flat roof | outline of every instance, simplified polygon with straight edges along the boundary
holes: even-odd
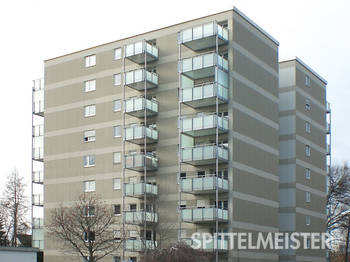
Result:
[[[44,60],[44,62],[49,61],[56,59],[74,54],[88,50],[103,46],[110,44],[115,43],[143,35],[162,30],[175,26],[191,22],[205,18],[227,12],[234,11],[244,19],[272,41],[277,45],[279,45],[279,42],[274,38],[270,35],[253,21],[237,8],[233,6],[233,9],[231,9],[216,13],[201,17],[189,20],[157,29],[149,31],[135,35],[120,39],[105,43],[91,47],[83,49],[56,57]]]
[[[327,86],[328,82],[314,70],[299,58],[299,57],[296,56],[293,58],[281,61],[278,62],[280,63],[284,63],[294,61],[296,61],[317,77],[317,78],[323,82],[324,82]]]

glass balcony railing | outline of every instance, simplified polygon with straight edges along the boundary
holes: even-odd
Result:
[[[41,229],[43,228],[44,220],[43,218],[33,218],[33,222],[32,227],[34,229]]]
[[[144,40],[138,42],[130,44],[125,46],[125,57],[134,62],[138,64],[144,64],[145,62],[149,63],[158,60],[158,48],[154,45],[151,44]]]
[[[32,199],[32,204],[36,206],[43,206],[44,204],[44,198],[43,194],[33,194]]]
[[[327,144],[326,150],[326,154],[329,155],[331,155],[331,144]]]
[[[156,196],[158,193],[158,189],[157,185],[155,185],[144,183],[130,183],[128,184],[124,184],[124,191],[126,196],[133,197],[143,197],[146,192],[147,195],[151,195]]]
[[[34,101],[33,104],[33,114],[42,115],[43,115],[44,111],[44,101],[42,100],[38,101]]]
[[[149,89],[154,88],[158,86],[158,75],[155,73],[150,72],[145,70],[146,69],[140,69],[131,71],[125,73],[125,85],[140,91],[145,89],[145,80],[146,82],[146,88]]]
[[[218,187],[218,191],[220,192],[224,192],[228,191],[228,180],[223,178],[218,177],[214,175],[210,176],[198,177],[188,177],[180,179],[181,192],[182,191],[183,192],[195,194],[214,193],[216,192],[216,187]]]
[[[125,155],[125,167],[126,169],[130,169],[136,171],[144,171],[145,166],[147,171],[153,171],[158,169],[158,159],[156,156],[140,153],[132,153],[134,154]]]
[[[326,167],[326,171],[328,177],[329,176],[331,171],[331,165],[327,165]]]
[[[45,249],[44,248],[44,240],[32,240],[32,246],[33,248],[37,248],[41,250]]]
[[[33,159],[39,161],[43,161],[44,151],[42,147],[36,147],[38,148],[33,148]]]
[[[192,208],[184,208],[180,210],[181,212],[181,218],[183,222],[195,223],[212,222],[216,221],[217,218],[220,222],[227,222],[228,220],[228,210],[222,208],[208,207],[194,207]]]
[[[198,248],[198,246],[204,251],[212,251],[216,250],[220,251],[227,252],[229,248],[229,244],[228,239],[222,239],[218,238],[218,239],[213,238],[209,239],[205,239],[205,241],[204,242],[202,238],[198,238],[196,243],[191,239],[182,239],[183,242],[188,245],[194,248]]]
[[[32,90],[34,91],[38,91],[44,89],[44,79],[40,78],[42,79],[39,79],[33,80],[33,86]]]
[[[189,88],[180,89],[180,98],[181,102],[185,104],[194,108],[198,108],[216,105],[216,96],[219,104],[228,103],[228,99],[229,95],[228,92],[228,88],[221,85],[217,83],[206,83],[208,84],[203,84]]]
[[[328,123],[326,125],[326,133],[329,134],[331,133],[331,125],[332,124]]]
[[[216,162],[216,158],[218,158],[219,163],[223,163],[228,161],[228,149],[226,146],[222,145],[217,146],[215,145],[195,145],[197,146],[191,147],[181,148],[181,160],[182,162],[194,165],[204,165],[215,164]]]
[[[142,97],[134,97],[126,100],[125,103],[124,112],[128,114],[139,118],[144,117],[144,112],[146,106],[147,116],[154,116],[158,114],[158,102],[154,99],[146,99]]]
[[[129,240],[125,240],[125,250],[131,252],[141,252],[145,250],[146,249],[152,250],[156,248],[157,246],[157,242],[152,240],[148,240],[132,239],[127,239]]]
[[[33,173],[32,178],[32,182],[35,183],[42,184],[44,179],[44,175],[43,171],[36,171],[34,172]]]
[[[43,136],[44,134],[44,125],[36,125],[32,127],[34,128],[33,129],[32,132],[34,137]]]
[[[180,124],[181,132],[188,135],[195,137],[201,136],[212,135],[216,134],[216,126],[220,134],[228,132],[229,126],[228,117],[217,116],[214,114],[202,115],[198,115],[193,117],[185,117],[181,119]]]
[[[326,102],[326,111],[327,113],[331,113],[331,107],[329,102]]]
[[[194,80],[204,78],[215,76],[216,72],[216,67],[226,72],[229,70],[228,64],[228,60],[224,58],[216,53],[207,53],[209,54],[200,55],[193,57],[187,58],[180,60],[178,66],[179,72],[190,78]]]
[[[141,125],[134,125],[126,128],[125,127],[124,136],[125,141],[131,142],[137,144],[144,144],[144,138],[146,138],[146,142],[149,143],[156,143],[158,140],[158,131],[155,129]]]
[[[216,35],[218,38],[218,45],[220,46],[228,43],[228,29],[221,26],[216,21],[212,21],[214,22],[207,23],[187,29],[181,31],[178,35],[178,43],[183,44],[189,48],[196,51],[211,48],[216,47]]]
[[[125,211],[124,213],[125,223],[129,224],[133,224],[137,225],[144,224],[145,222],[149,224],[157,223],[158,221],[158,216],[157,214],[153,212],[143,211]]]

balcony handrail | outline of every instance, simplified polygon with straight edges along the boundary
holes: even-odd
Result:
[[[143,152],[131,152],[133,153],[129,153],[125,155],[125,157],[130,156],[136,156],[143,155],[147,158],[153,159],[152,158],[158,159],[158,157],[154,154],[150,155],[152,154],[146,154]]]
[[[146,108],[155,112],[158,112],[158,108],[159,104],[157,100],[153,98],[151,99],[145,98],[142,96],[138,97],[132,97],[125,100],[124,101],[125,106],[124,107],[124,112],[131,112],[135,111],[139,110],[144,110],[146,106]],[[142,105],[141,109],[138,109],[136,110],[135,105],[135,100],[137,100],[140,99],[142,100]],[[127,108],[126,103],[130,101],[133,101],[133,107],[131,111],[127,111]],[[146,102],[150,102],[151,104],[151,108],[148,107],[148,103]],[[152,108],[154,107],[155,109]]]
[[[228,99],[228,92],[229,88],[222,85],[217,82],[207,82],[209,83],[204,83],[190,87],[184,87],[180,88],[180,98],[182,102],[197,100],[204,99],[210,97],[214,97],[218,96],[221,99],[227,101]],[[184,100],[184,95],[182,94],[186,91],[184,90],[191,90],[191,100]],[[206,88],[207,87],[212,87],[212,93],[209,97],[207,93],[205,96],[204,88]],[[199,97],[194,96],[194,90],[200,88],[201,90],[201,96]],[[222,90],[220,93],[220,89]],[[226,98],[225,96],[226,93]]]
[[[218,37],[222,39],[223,40],[228,41],[228,28],[226,28],[217,23],[217,21],[211,21],[213,22],[206,23],[181,30],[178,34],[178,43],[184,43],[200,39],[207,37],[218,35]],[[183,32],[191,30],[191,38],[186,39],[184,40],[183,36]],[[212,32],[206,32],[204,28],[205,25],[209,25],[211,24],[213,25]],[[202,28],[201,33],[201,35],[195,36],[194,32],[193,32],[195,28],[199,28],[200,27]]]
[[[218,177],[216,174],[206,174],[202,176],[195,175],[183,177],[178,178],[181,179],[186,179],[201,178],[214,177],[215,179],[215,177],[223,179],[228,180],[228,179],[222,177]]]
[[[180,73],[188,72],[192,71],[209,67],[216,66],[219,68],[228,72],[228,60],[226,59],[221,55],[214,51],[215,52],[210,52],[190,57],[184,58],[179,61],[179,68],[178,68]],[[183,61],[191,60],[191,68],[188,70],[184,71],[183,65]],[[193,61],[201,56],[201,63],[197,65],[200,68],[194,68],[194,64]],[[209,64],[206,64],[205,58],[207,57],[208,59],[209,55],[213,56],[209,59],[211,60]]]
[[[201,144],[192,146],[184,147],[181,148],[196,148],[200,147],[213,146],[221,147],[227,149],[229,148],[223,144],[220,144],[216,145],[216,143],[211,143],[209,144]]]
[[[145,70],[147,69],[141,68],[142,69],[129,70],[131,71],[125,72],[124,77],[124,83],[127,85],[132,83],[141,82],[145,80],[145,79],[155,84],[158,84],[158,81],[159,75],[156,73]],[[143,72],[142,73],[141,78],[140,80],[136,80],[135,77],[135,73],[139,71]],[[129,74],[132,73],[132,81],[130,82],[127,81],[127,74]],[[150,79],[149,77],[150,75]]]
[[[152,45],[145,40],[141,40],[127,45],[125,47],[124,57],[129,57],[147,52],[150,55],[156,58],[158,58],[158,47],[157,47],[154,45]]]
[[[32,90],[35,91],[43,90],[44,88],[44,79],[42,78],[38,79],[33,80],[33,85]]]
[[[215,205],[207,205],[203,207],[193,206],[188,206],[181,208],[183,207],[178,207],[181,209],[204,209],[213,208],[224,210],[228,210],[228,209],[223,207],[217,208],[216,207]]]
[[[124,129],[124,139],[126,140],[130,140],[140,138],[149,137],[156,140],[157,138],[158,140],[158,130],[155,128],[151,127],[147,127],[141,124],[137,124],[135,125],[131,125],[125,128]],[[136,128],[140,128],[142,129],[141,133],[142,131],[141,137],[136,137],[135,134],[135,130]],[[131,138],[127,138],[126,135],[127,130],[132,130],[132,136]],[[150,131],[150,133],[148,132],[146,131]]]
[[[37,125],[33,125],[32,134],[37,137],[38,136],[43,136],[44,134],[44,126],[43,124],[39,124]]]
[[[191,130],[187,130],[187,129],[184,131],[190,131],[208,128],[213,128],[218,127],[219,129],[226,130],[224,129],[228,130],[228,124],[229,118],[225,116],[219,116],[215,114],[217,113],[209,113],[211,114],[206,114],[187,116],[189,115],[181,117],[180,122],[181,123],[180,128],[183,132],[184,128],[183,123],[184,120],[191,120]],[[194,119],[197,119],[200,118],[202,119],[201,127],[194,129],[194,125],[193,123]],[[211,126],[205,126],[205,119],[209,119],[210,117],[214,117],[212,120]],[[226,129],[225,127],[226,125]]]
[[[32,172],[32,181],[37,182],[43,182],[44,178],[44,172],[42,171],[36,171]],[[37,174],[39,175],[36,175]]]

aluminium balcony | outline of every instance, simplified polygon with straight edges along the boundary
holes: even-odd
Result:
[[[32,224],[33,222],[32,227],[34,229],[42,229],[44,224],[44,219],[42,218],[33,218]]]
[[[184,45],[192,50],[197,51],[216,47],[216,36],[218,39],[218,44],[219,46],[227,44],[229,40],[228,37],[228,29],[221,26],[216,21],[212,21],[214,22],[207,23],[187,29],[183,30],[178,33],[178,43]]]
[[[32,97],[33,102],[32,107],[32,113],[36,115],[43,116],[44,116],[44,84],[43,79],[38,79],[33,81],[33,85],[32,92],[33,90]]]
[[[158,189],[157,185],[155,185],[144,183],[131,183],[127,184],[124,184],[124,188],[125,196],[139,198],[143,198],[145,193],[149,196],[156,196],[158,193]]]
[[[144,139],[146,138],[147,145],[148,144],[150,144],[158,142],[158,131],[155,129],[141,125],[135,125],[125,128],[124,133],[124,140],[135,144],[142,145],[144,144]]]
[[[228,103],[229,99],[228,88],[223,86],[216,82],[212,83],[208,83],[195,86],[190,88],[186,88],[180,89],[180,101],[185,104],[193,108],[198,108],[212,106],[216,105],[216,101],[218,100],[218,104],[223,104]]]
[[[125,58],[126,58],[136,63],[141,65],[145,63],[145,61],[148,63],[158,60],[158,49],[156,46],[152,45],[145,40],[143,40],[125,46]]]
[[[125,222],[126,224],[139,225],[143,225],[144,223],[149,224],[154,224],[158,222],[158,214],[150,211],[125,211],[124,214]]]
[[[43,136],[44,134],[44,125],[40,124],[42,125],[34,125],[33,128],[32,133],[33,137]]]
[[[44,158],[43,160],[44,155],[44,151],[42,147],[36,147],[38,148],[33,148],[32,151],[32,156],[33,160],[39,161],[43,162]]]
[[[326,153],[327,155],[331,155],[331,144],[327,144],[326,147]]]
[[[205,239],[205,241],[203,241],[203,238],[201,238],[197,239],[197,242],[194,242],[194,240],[190,238],[184,238],[186,239],[182,239],[182,242],[194,248],[198,248],[199,247],[202,251],[206,251],[211,252],[216,251],[216,250],[220,252],[228,252],[229,248],[229,243],[227,239],[222,239],[218,238],[218,239],[213,238]],[[218,241],[217,242],[217,243],[214,242]]]
[[[217,219],[220,222],[228,222],[228,210],[222,208],[210,207],[195,207],[189,208],[185,207],[187,208],[180,209],[181,215],[181,220],[184,222],[193,223],[197,224],[198,223],[211,223],[216,222]]]
[[[44,175],[43,171],[36,171],[32,173],[32,182],[38,184],[43,184],[44,180]]]
[[[208,165],[215,164],[217,158],[219,163],[227,163],[228,161],[228,149],[226,146],[222,145],[217,146],[215,145],[195,145],[197,146],[181,148],[181,162],[189,164],[196,166],[204,165]]]
[[[154,250],[157,246],[157,242],[152,240],[131,239],[130,239],[126,240],[125,241],[125,250],[131,252],[142,252],[146,249],[150,250]]]
[[[128,169],[141,172],[142,171],[144,171],[145,166],[147,171],[154,171],[158,169],[158,158],[155,156],[147,154],[141,153],[132,153],[134,154],[125,155],[125,168]]]
[[[124,111],[125,113],[135,117],[142,118],[144,117],[145,111],[144,113],[146,107],[146,113],[147,117],[157,116],[158,112],[158,102],[154,99],[146,99],[142,97],[132,97],[134,98],[130,98],[125,101],[125,106]]]
[[[328,123],[326,125],[326,134],[331,134],[331,125],[332,124]]]
[[[179,72],[188,77],[194,80],[202,79],[203,78],[214,77],[217,73],[217,69],[223,70],[224,72],[228,72],[228,61],[224,58],[216,53],[207,53],[209,54],[200,55],[193,57],[183,59],[179,61],[178,68]]]
[[[42,100],[38,100],[40,101],[34,101],[33,104],[33,108],[32,110],[33,114],[40,116],[44,116],[44,101]]]
[[[154,88],[158,86],[158,75],[155,73],[150,72],[145,70],[146,69],[140,69],[131,71],[125,73],[125,85],[139,91],[143,91],[145,88],[145,81],[146,83],[146,89],[150,89]]]
[[[32,205],[37,206],[43,206],[44,204],[44,198],[43,194],[33,194],[32,197]]]
[[[329,102],[326,102],[326,113],[331,113],[331,107]]]
[[[194,137],[198,137],[202,136],[215,135],[217,126],[219,134],[227,133],[229,129],[229,122],[228,117],[224,117],[218,116],[214,114],[203,115],[199,115],[192,117],[183,117],[180,121],[180,128],[182,133]]]
[[[218,190],[219,193],[228,192],[228,180],[223,178],[218,177],[214,175],[209,176],[208,174],[207,176],[201,177],[191,177],[181,178],[180,181],[180,187],[181,191],[185,193],[196,194],[205,194],[214,193],[216,192],[216,188],[217,186]]]

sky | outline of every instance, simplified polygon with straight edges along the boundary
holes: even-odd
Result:
[[[332,163],[341,163],[350,159],[349,121],[350,105],[349,101],[350,94],[349,75],[350,47],[349,20],[350,0],[296,0],[292,1],[280,0],[199,0],[178,0],[174,1],[158,0],[132,0],[128,1],[112,0],[13,0],[0,2],[0,50],[2,50],[0,68],[3,92],[0,107],[2,114],[2,128],[0,128],[0,135],[3,139],[0,148],[1,163],[0,168],[0,192],[6,177],[15,166],[29,184],[31,173],[31,97],[32,79],[43,77],[44,71],[43,60],[148,31],[229,9],[234,5],[280,42],[279,56],[281,61],[297,56],[328,81],[327,99],[332,103]]]

